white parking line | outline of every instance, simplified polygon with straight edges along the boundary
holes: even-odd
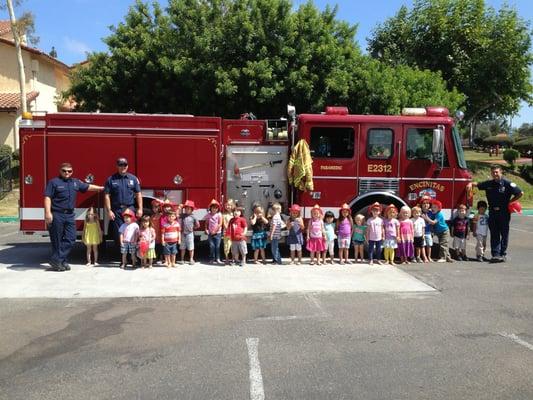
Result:
[[[510,227],[511,230],[517,231],[525,233],[533,234],[533,232],[529,231],[516,228]]]
[[[248,350],[250,369],[249,373],[250,385],[250,400],[264,400],[265,398],[263,386],[263,382],[260,364],[258,354],[258,348],[259,338],[247,338],[246,342]]]
[[[533,351],[533,345],[521,339],[516,335],[514,334],[510,334],[503,332],[498,334],[501,336],[510,339],[516,343],[521,345]]]
[[[244,322],[255,321],[279,321],[298,320],[313,319],[317,318],[321,318],[324,316],[320,315],[310,315],[306,316],[306,315],[301,316],[295,315],[289,315],[285,316],[278,316],[258,317],[251,320],[247,320]]]

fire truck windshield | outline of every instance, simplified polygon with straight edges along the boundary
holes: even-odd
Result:
[[[458,166],[463,169],[467,169],[467,167],[465,159],[463,150],[460,136],[458,131],[456,127],[452,127],[452,133],[454,145],[456,151],[458,163]]]

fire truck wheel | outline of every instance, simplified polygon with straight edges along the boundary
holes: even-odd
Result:
[[[383,196],[379,196],[365,199],[364,198],[364,202],[356,202],[352,207],[352,211],[353,215],[360,214],[364,215],[367,219],[370,215],[370,206],[376,202],[380,203],[382,207],[382,214],[385,207],[391,204],[395,205],[399,209],[406,204],[394,198]]]

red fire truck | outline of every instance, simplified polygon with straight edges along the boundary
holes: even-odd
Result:
[[[213,198],[223,201],[228,198],[236,199],[250,214],[253,203],[261,203],[266,210],[274,202],[281,203],[285,212],[293,202],[301,205],[304,217],[309,218],[311,207],[316,204],[338,216],[338,208],[347,202],[354,212],[365,212],[368,206],[377,201],[383,204],[414,205],[423,194],[440,199],[447,219],[458,204],[467,202],[466,184],[472,180],[464,159],[459,134],[447,109],[440,107],[404,109],[401,115],[351,115],[345,107],[328,107],[324,113],[296,115],[290,106],[288,118],[279,120],[230,119],[184,115],[80,113],[49,113],[22,120],[20,128],[21,160],[20,230],[26,233],[45,232],[43,193],[47,181],[57,175],[59,163],[66,161],[73,163],[75,176],[87,182],[102,185],[107,177],[116,171],[115,161],[119,156],[129,159],[129,171],[139,177],[145,206],[154,198],[167,198],[179,204],[190,198],[200,207],[194,212],[200,220],[205,214],[207,205]],[[312,190],[302,191],[288,184],[287,166],[290,155],[296,144],[303,139],[308,145],[308,154],[312,162]],[[80,230],[87,207],[93,206],[100,210],[100,215],[104,218],[102,193],[89,192],[79,195],[75,211]]]

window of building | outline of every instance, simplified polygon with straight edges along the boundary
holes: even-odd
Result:
[[[318,158],[354,158],[354,132],[353,128],[341,127],[312,127],[310,134],[310,151],[312,156]]]
[[[384,128],[376,128],[368,130],[367,143],[367,157],[370,159],[388,159],[392,157],[393,151],[393,142],[394,134],[393,130]]]

